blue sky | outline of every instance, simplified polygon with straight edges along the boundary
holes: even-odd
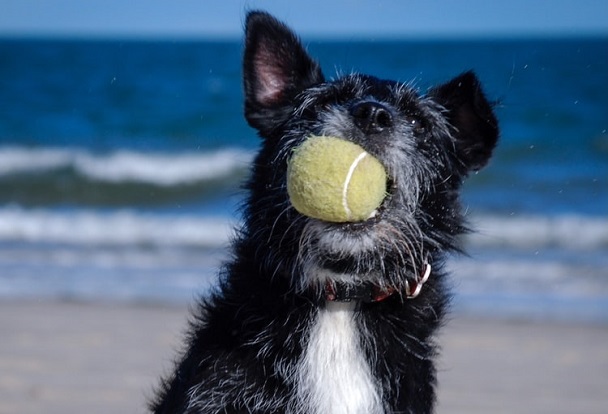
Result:
[[[240,37],[244,15],[247,9],[264,8],[286,21],[304,36],[370,37],[455,36],[522,36],[529,35],[554,36],[572,36],[592,34],[608,36],[608,0],[333,0],[309,0],[301,1],[279,0],[0,0],[0,35],[138,37],[205,37],[209,36]]]

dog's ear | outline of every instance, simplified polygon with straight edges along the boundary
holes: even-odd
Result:
[[[267,13],[259,12],[249,12],[246,22],[244,61],[245,116],[250,125],[261,131],[263,135],[273,129],[277,124],[281,123],[290,112],[289,107],[291,99],[301,91],[315,84],[323,82],[324,78],[318,64],[308,55],[297,36],[286,26]]]
[[[460,159],[469,170],[477,170],[483,167],[488,161],[497,142],[499,133],[498,122],[494,114],[492,106],[483,93],[479,80],[474,73],[469,71],[440,86],[431,89],[429,95],[446,109],[446,116],[449,122],[453,127],[457,153]]]

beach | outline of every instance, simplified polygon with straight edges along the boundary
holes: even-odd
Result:
[[[26,38],[0,38],[0,56],[10,56],[0,67],[0,102],[8,102],[0,120],[0,414],[57,413],[142,413],[162,374],[170,371],[187,324],[188,303],[217,283],[218,268],[230,257],[229,244],[241,222],[245,193],[241,189],[261,142],[243,117],[242,40],[232,39],[171,40]],[[463,72],[474,69],[499,118],[502,137],[489,164],[464,182],[461,202],[473,233],[463,237],[461,248],[468,254],[447,256],[446,268],[454,295],[451,319],[438,338],[443,350],[438,363],[438,413],[608,413],[608,163],[608,137],[605,115],[608,111],[608,50],[606,37],[531,38],[511,39],[398,39],[390,40],[318,39],[305,42],[327,75],[357,71],[404,82],[422,94]]]
[[[170,370],[187,323],[188,311],[187,306],[148,303],[4,300],[0,305],[0,413],[118,413],[145,413],[147,398],[151,396],[160,375]],[[608,407],[608,326],[602,325],[481,318],[454,314],[439,336],[442,352],[438,365],[438,413],[460,414],[491,413],[587,413],[605,413]]]

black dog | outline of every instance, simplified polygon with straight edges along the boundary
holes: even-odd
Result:
[[[245,114],[249,124],[258,130],[264,143],[253,165],[243,224],[233,244],[233,258],[224,268],[218,291],[202,301],[190,329],[187,348],[174,372],[163,385],[151,409],[157,413],[257,413],[326,414],[432,413],[435,398],[434,333],[441,323],[449,297],[442,265],[444,252],[458,250],[458,236],[466,231],[458,198],[458,190],[467,174],[486,165],[498,138],[498,123],[474,73],[467,72],[421,96],[408,85],[356,73],[328,82],[294,34],[285,26],[266,13],[252,12],[247,16],[244,61]],[[329,223],[303,216],[291,206],[286,189],[286,169],[292,150],[312,134],[337,136],[359,144],[383,163],[390,177],[387,197],[371,219],[355,223]]]

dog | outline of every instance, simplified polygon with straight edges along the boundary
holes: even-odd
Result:
[[[246,17],[244,60],[245,118],[261,137],[262,147],[254,160],[243,209],[243,222],[232,243],[232,257],[222,268],[219,286],[199,303],[193,314],[185,349],[173,373],[164,380],[150,406],[154,413],[233,413],[346,414],[431,413],[435,402],[436,370],[433,362],[439,350],[434,336],[444,320],[450,297],[443,260],[447,252],[459,251],[459,237],[467,231],[458,191],[467,175],[482,168],[490,158],[499,136],[498,122],[474,72],[467,72],[422,94],[407,84],[356,73],[328,81],[292,30],[266,12],[252,11]],[[362,222],[332,223],[300,215],[291,205],[286,188],[287,167],[293,150],[311,135],[335,136],[358,144],[383,163],[389,177],[386,199],[370,218]]]

